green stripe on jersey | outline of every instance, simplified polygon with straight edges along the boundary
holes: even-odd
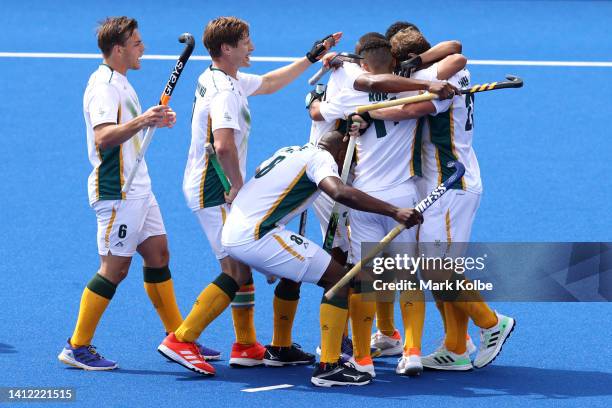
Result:
[[[425,117],[418,118],[415,134],[414,147],[413,151],[412,164],[413,175],[420,176],[422,177],[422,140],[423,134]]]
[[[442,174],[442,182],[446,181],[454,172],[454,168],[448,168],[446,164],[450,161],[454,161],[458,160],[454,152],[453,137],[453,122],[452,113],[453,109],[452,107],[447,111],[434,116],[428,117],[430,127],[431,141],[437,151],[437,156],[439,160],[438,166]],[[455,189],[462,189],[462,179],[452,185],[450,188]]]
[[[134,102],[129,100],[126,100],[126,105],[132,117],[132,119],[138,116],[138,111]]]
[[[317,191],[317,186],[307,176],[304,167],[300,174],[299,178],[295,184],[281,198],[280,202],[276,203],[271,212],[268,213],[256,228],[255,235],[255,239],[259,239],[276,227],[276,223],[292,211],[297,208],[313,194]]]
[[[206,168],[204,172],[204,178],[203,186],[200,193],[200,208],[205,208],[218,206],[225,203],[224,188],[218,175],[214,167],[208,158],[206,161]],[[207,138],[208,142],[214,145],[214,139],[210,124],[209,122],[208,129],[208,136]]]
[[[116,146],[109,149],[99,149],[99,153],[101,160],[98,173],[98,182],[99,200],[122,200],[121,187],[121,165],[120,160],[121,150],[121,146]]]

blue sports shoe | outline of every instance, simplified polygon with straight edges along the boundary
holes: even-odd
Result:
[[[343,336],[341,346],[341,359],[343,363],[344,363],[350,360],[353,355],[353,345],[352,340],[351,338],[347,336]]]
[[[341,358],[343,363],[348,361],[354,356],[352,339],[347,336],[343,336],[341,347],[341,353],[342,351]],[[375,347],[370,347],[370,357],[375,358],[381,356],[381,350]]]
[[[220,352],[210,348],[206,347],[200,343],[196,342],[196,345],[204,359],[208,361],[211,360],[220,360],[221,356]]]
[[[86,370],[91,370],[98,371],[115,369],[118,367],[116,362],[111,360],[107,360],[96,351],[95,346],[91,345],[78,347],[73,347],[68,339],[67,344],[57,358],[62,362],[68,365]]]

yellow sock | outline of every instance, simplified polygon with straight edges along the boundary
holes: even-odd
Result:
[[[445,318],[445,331],[444,344],[447,350],[455,352],[456,345],[458,328],[457,319],[459,313],[464,314],[459,308],[453,307],[451,302],[448,301],[444,302],[439,302],[441,303]]]
[[[394,318],[394,302],[382,302],[378,301],[376,304],[376,323],[377,329],[383,333],[384,335],[391,336],[395,333]]]
[[[113,296],[117,286],[105,278],[96,273],[84,290],[81,299],[78,317],[75,329],[69,343],[74,347],[90,345],[94,335],[97,326],[105,310]]]
[[[272,345],[279,347],[287,347],[292,345],[292,333],[293,323],[299,301],[301,284],[284,279],[281,279],[275,288],[273,304],[274,316],[273,334]]]
[[[321,352],[320,363],[333,363],[337,362],[340,356],[343,330],[348,314],[347,299],[338,300],[335,298],[329,301],[323,299],[320,308],[321,345]]]
[[[254,292],[255,290],[253,282],[251,277],[251,280],[239,288],[231,302],[232,306],[232,316],[234,325],[234,329],[237,343],[246,345],[255,344],[256,342],[256,333],[254,321]]]
[[[455,306],[468,315],[477,326],[484,329],[493,327],[497,322],[497,317],[495,313],[486,303],[478,291],[472,290],[466,290],[459,295],[458,300],[464,300],[455,302]]]
[[[273,302],[274,316],[274,322],[272,346],[287,347],[292,345],[292,331],[293,323],[299,301],[300,300],[288,300],[282,299],[275,295]]]
[[[179,309],[176,300],[172,278],[168,266],[160,268],[143,267],[144,281],[144,288],[159,316],[162,321],[166,332],[174,332],[179,327],[183,320]]]
[[[403,291],[400,296],[400,306],[405,333],[404,350],[416,349],[421,350],[421,344],[425,314],[425,304],[423,291],[419,290],[411,290],[409,291]]]
[[[497,317],[492,309],[484,302],[455,302],[457,307],[467,314],[471,318],[475,325],[479,327],[484,329],[493,327],[497,322]]]
[[[357,294],[352,294],[349,299],[349,313],[351,322],[354,357],[358,360],[370,356],[370,338],[374,316],[376,311],[376,303],[373,301],[364,301],[361,293]]]
[[[179,341],[188,342],[194,342],[200,335],[205,328],[228,307],[238,288],[236,282],[228,275],[222,273],[200,293],[189,314],[174,334]]]
[[[449,328],[445,338],[445,345],[448,350],[457,354],[462,354],[466,352],[466,344],[468,324],[469,319],[466,313],[455,305],[455,302],[444,302],[444,306],[447,319],[447,324]]]

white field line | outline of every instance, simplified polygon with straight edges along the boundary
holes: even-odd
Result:
[[[255,392],[267,391],[281,389],[293,387],[293,385],[289,384],[279,384],[281,385],[270,386],[255,388],[250,388],[241,390],[241,391],[246,392],[252,393]]]
[[[532,60],[474,60],[469,60],[469,64],[474,65],[522,66],[545,66],[568,67],[612,67],[612,61],[554,61]],[[93,53],[49,53],[27,52],[0,52],[0,58],[39,58],[62,59],[101,59],[101,55]],[[292,62],[298,60],[298,57],[275,57],[271,56],[257,57],[251,57],[252,62]],[[141,59],[148,60],[176,60],[178,55],[144,55]],[[199,60],[210,61],[210,56],[198,56],[190,57],[191,60]]]

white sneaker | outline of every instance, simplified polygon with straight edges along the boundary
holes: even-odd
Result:
[[[403,354],[401,358],[398,360],[398,364],[396,368],[396,373],[400,375],[415,376],[419,376],[423,371],[423,367],[420,355],[416,354],[408,354],[410,355]]]
[[[358,371],[364,373],[368,373],[372,378],[376,378],[376,374],[373,362],[371,357],[367,357],[362,359],[358,362],[355,360],[354,356],[351,356],[347,363],[350,366],[354,368]]]
[[[394,334],[392,336],[388,336],[379,331],[371,335],[371,347],[375,348],[380,350],[380,356],[393,356],[402,354],[403,350],[402,340],[399,331],[395,330]]]
[[[477,348],[474,343],[471,337],[471,336],[468,335],[466,339],[466,350],[468,354],[469,355],[470,355],[474,354],[477,350]],[[444,338],[440,340],[440,345],[438,349],[446,347],[445,346],[445,338]]]
[[[466,348],[468,355],[470,355],[474,354],[477,350],[477,349],[470,335],[469,337],[469,334],[466,340]]]
[[[474,361],[474,366],[477,368],[483,368],[493,361],[501,351],[503,345],[515,327],[515,321],[512,317],[505,316],[495,312],[499,322],[491,328],[487,329],[481,329],[479,349]]]
[[[437,370],[460,371],[467,371],[472,369],[473,367],[468,353],[458,354],[452,352],[446,349],[445,345],[441,345],[435,352],[421,358],[423,366],[427,368]]]

